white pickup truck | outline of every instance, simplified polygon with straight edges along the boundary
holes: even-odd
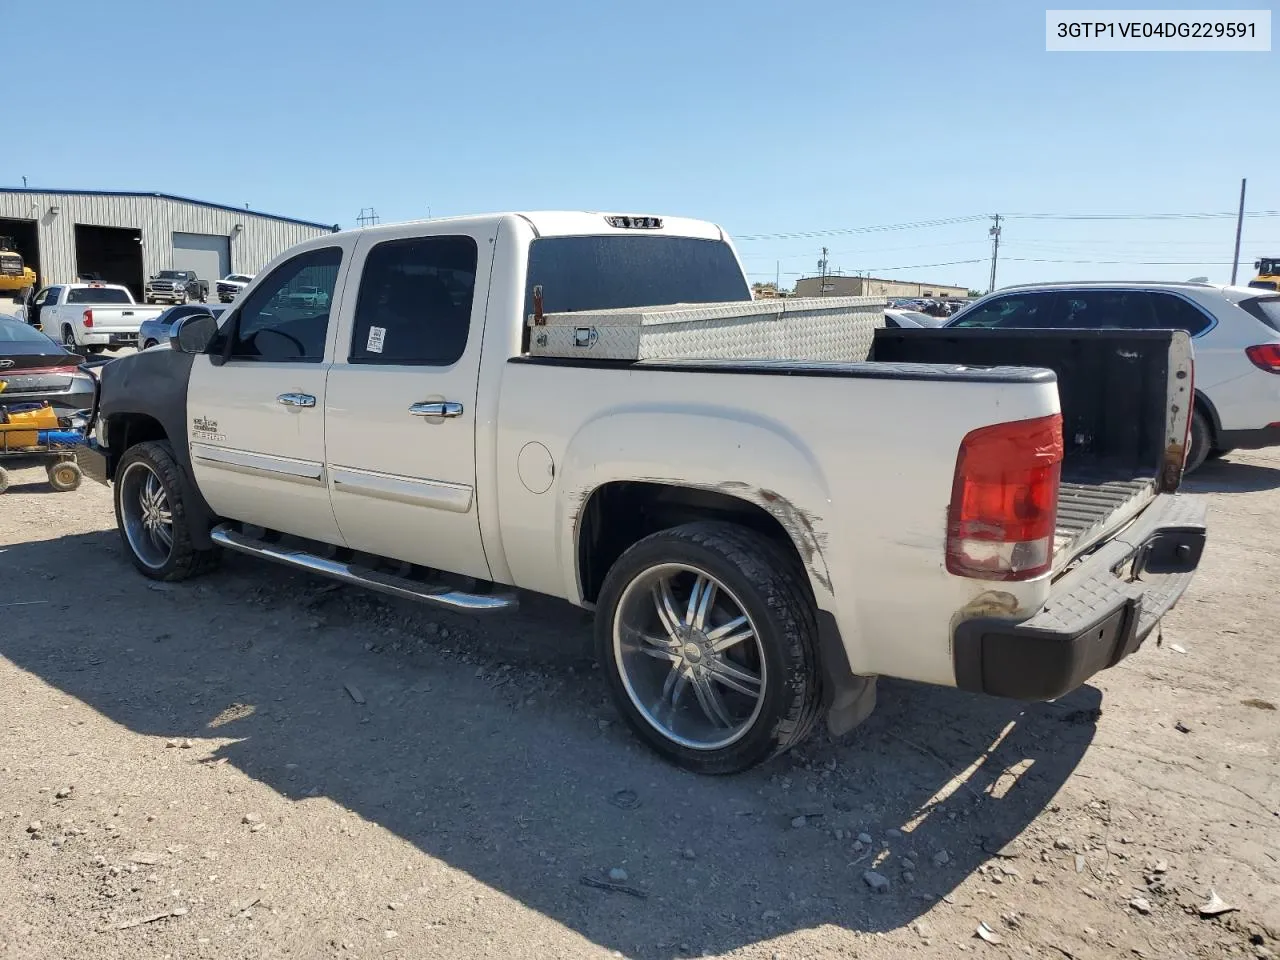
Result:
[[[1204,506],[1176,493],[1185,456],[1193,372],[1190,342],[1182,331],[880,329],[865,362],[550,359],[530,354],[530,335],[542,315],[658,304],[750,302],[751,294],[732,244],[716,225],[690,220],[543,212],[438,220],[329,235],[293,248],[262,271],[222,318],[184,317],[166,351],[148,351],[106,366],[83,470],[113,488],[122,545],[137,570],[156,580],[181,580],[205,569],[224,547],[379,591],[473,613],[513,609],[518,587],[595,609],[598,655],[619,709],[639,736],[667,758],[697,772],[728,773],[754,765],[800,741],[821,715],[837,733],[854,727],[874,706],[876,676],[887,675],[1022,699],[1057,698],[1136,650],[1187,587],[1205,544]]]
[[[137,344],[139,327],[143,321],[159,316],[165,308],[137,305],[127,287],[96,282],[54,285],[39,291],[33,300],[29,312],[29,322],[74,351],[96,353]]]

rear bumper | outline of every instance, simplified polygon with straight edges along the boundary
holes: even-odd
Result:
[[[1029,620],[1018,622],[981,617],[960,623],[953,632],[953,653],[957,687],[971,691],[1026,700],[1047,700],[1062,696],[1136,651],[1188,586],[1201,557],[1206,537],[1205,506],[1202,498],[1183,495],[1162,495],[1127,529],[1057,581],[1045,607]]]
[[[1275,424],[1263,428],[1244,430],[1227,430],[1219,431],[1217,438],[1217,446],[1222,450],[1245,449],[1256,449],[1280,445],[1280,424]]]
[[[79,343],[86,345],[108,346],[112,347],[137,345],[139,335],[136,331],[118,332],[82,331],[77,336]]]
[[[87,382],[87,378],[77,378],[72,387],[65,390],[38,391],[5,393],[0,396],[0,405],[8,404],[49,403],[59,417],[66,417],[78,412],[91,409],[94,403],[94,390],[92,384]]]

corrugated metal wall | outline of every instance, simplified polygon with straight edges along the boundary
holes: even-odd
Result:
[[[140,229],[142,237],[144,270],[147,276],[171,267],[173,231],[230,237],[231,272],[254,273],[291,245],[330,232],[322,228],[273,218],[264,215],[209,206],[157,196],[38,193],[0,189],[0,218],[37,220],[40,251],[41,284],[73,282],[77,274],[74,228],[77,223]]]

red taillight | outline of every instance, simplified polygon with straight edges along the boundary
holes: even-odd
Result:
[[[84,328],[92,328],[93,324],[93,312],[90,308],[82,312],[83,314],[82,319]]]
[[[971,431],[962,441],[957,458],[948,522],[946,562],[949,573],[972,578],[1008,581],[1034,578],[1052,567],[1059,483],[1064,452],[1061,415],[1056,415],[995,425]]]
[[[1260,369],[1272,373],[1280,373],[1280,343],[1269,343],[1247,347],[1246,353],[1251,362]]]

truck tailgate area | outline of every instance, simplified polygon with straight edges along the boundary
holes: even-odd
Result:
[[[1056,374],[1063,421],[1064,457],[1059,495],[1054,564],[1056,571],[1139,515],[1160,491],[1176,485],[1180,470],[1169,471],[1170,446],[1176,444],[1179,465],[1190,395],[1190,346],[1185,334],[1176,331],[1128,330],[903,328],[876,331],[872,357],[876,361],[958,363],[973,366],[1014,365],[1047,368]]]
[[[1152,478],[1122,479],[1100,479],[1083,473],[1073,477],[1069,472],[1060,483],[1055,541],[1054,569],[1061,569],[1074,557],[1141,512],[1156,497]]]

